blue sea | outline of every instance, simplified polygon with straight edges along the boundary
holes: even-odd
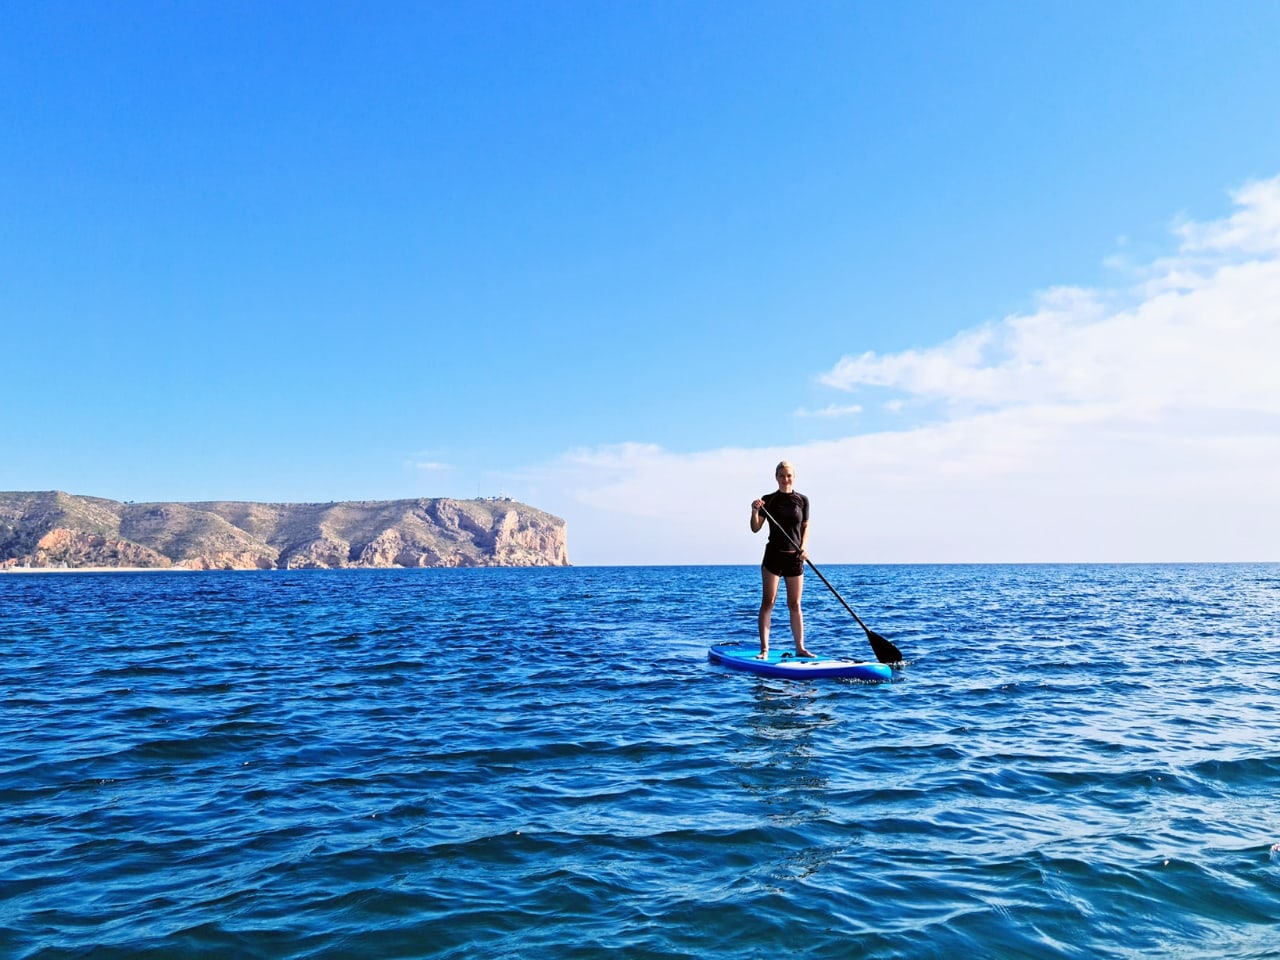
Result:
[[[1280,565],[829,566],[822,571],[870,627],[899,645],[908,660],[890,684],[762,679],[707,663],[711,642],[755,643],[756,567],[706,567],[0,575],[0,958],[469,958],[473,957],[1280,958]],[[809,646],[823,653],[871,657],[865,634],[816,577],[805,578]],[[775,646],[789,642],[783,601],[775,613]]]

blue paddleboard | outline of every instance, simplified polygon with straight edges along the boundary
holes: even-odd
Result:
[[[840,677],[871,681],[885,681],[892,679],[892,670],[888,664],[827,657],[797,658],[791,650],[770,649],[767,659],[758,659],[759,650],[757,645],[721,644],[710,647],[708,658],[712,663],[735,669],[762,675],[798,679],[828,677]]]

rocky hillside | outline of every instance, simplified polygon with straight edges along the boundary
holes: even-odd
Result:
[[[192,569],[238,569],[394,567],[563,566],[568,562],[564,521],[538,509],[506,499],[465,500],[431,499],[284,504],[240,502],[167,503],[130,503],[52,492],[0,493],[0,567],[180,567]]]

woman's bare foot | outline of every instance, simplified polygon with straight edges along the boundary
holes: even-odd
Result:
[[[797,647],[796,656],[800,658],[817,658],[817,655],[813,653],[804,647]]]
[[[766,660],[768,657],[768,653],[769,653],[767,649],[764,649],[754,658],[760,660]]]

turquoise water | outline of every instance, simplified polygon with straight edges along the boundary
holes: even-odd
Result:
[[[771,957],[1280,957],[1280,565],[1125,566],[832,566],[822,570],[872,628],[896,642],[910,661],[891,684],[761,679],[708,664],[710,642],[753,639],[758,573],[752,567],[23,575],[0,577],[0,957]],[[810,645],[823,653],[870,656],[863,633],[815,577],[805,587]],[[780,601],[774,644],[788,639]]]

